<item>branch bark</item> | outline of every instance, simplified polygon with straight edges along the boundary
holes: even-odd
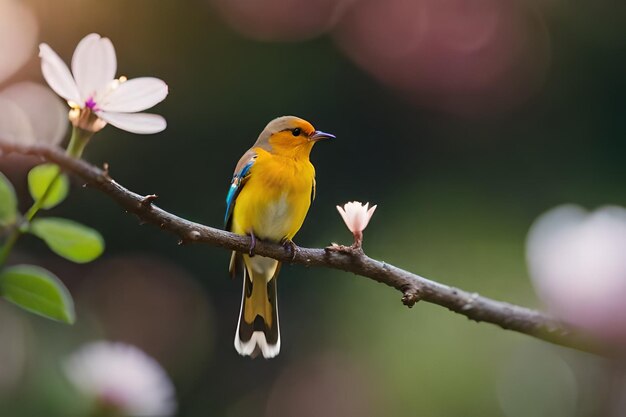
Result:
[[[257,241],[256,254],[276,259],[284,262],[335,269],[353,273],[393,287],[402,293],[402,302],[411,308],[419,299],[439,305],[477,322],[486,322],[556,344],[593,353],[607,353],[604,349],[576,330],[541,312],[504,302],[491,299],[436,282],[386,263],[370,258],[360,250],[344,251],[334,251],[326,249],[299,248],[294,257],[287,253],[281,245]],[[0,152],[37,156],[59,165],[67,172],[77,176],[90,186],[105,193],[127,211],[136,215],[141,221],[153,224],[180,237],[179,243],[202,243],[246,253],[250,244],[249,238],[183,219],[154,205],[155,195],[141,195],[131,191],[116,182],[109,176],[107,167],[103,170],[84,161],[68,157],[61,149],[42,146],[22,146],[0,142]]]

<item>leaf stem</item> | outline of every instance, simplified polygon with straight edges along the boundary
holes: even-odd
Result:
[[[51,180],[41,197],[37,199],[25,214],[24,217],[24,221],[27,223],[31,221],[35,216],[39,210],[43,207],[48,197],[57,183],[61,175],[60,167],[58,171],[55,175]],[[21,234],[22,233],[21,228],[18,227],[16,230]]]

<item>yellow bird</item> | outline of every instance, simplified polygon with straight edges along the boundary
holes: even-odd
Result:
[[[260,134],[256,142],[241,158],[236,166],[226,201],[225,228],[240,235],[249,235],[252,243],[248,254],[233,252],[229,269],[233,277],[239,273],[243,274],[243,290],[241,307],[234,345],[240,355],[256,357],[260,352],[266,359],[274,357],[280,352],[280,332],[279,327],[276,282],[281,263],[273,259],[254,255],[254,250],[257,239],[282,243],[292,255],[297,249],[292,240],[302,225],[315,194],[315,170],[309,159],[311,149],[317,141],[335,137],[330,134],[315,130],[309,122],[293,116],[283,116],[271,121]]]

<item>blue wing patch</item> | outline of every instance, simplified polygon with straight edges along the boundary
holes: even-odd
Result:
[[[245,164],[239,171],[235,173],[232,179],[231,183],[226,199],[226,211],[224,219],[224,224],[227,231],[229,228],[229,221],[233,211],[234,205],[236,198],[247,178],[247,176],[257,157],[253,157],[250,161]]]

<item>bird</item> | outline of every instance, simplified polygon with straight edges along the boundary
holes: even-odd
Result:
[[[225,229],[237,234],[250,236],[251,242],[247,253],[232,252],[229,269],[232,278],[239,275],[243,277],[242,302],[234,342],[235,349],[240,355],[254,358],[260,354],[266,359],[275,357],[280,351],[281,342],[278,313],[277,292],[277,277],[282,263],[274,259],[260,256],[254,253],[257,240],[279,243],[294,257],[298,248],[292,240],[302,226],[316,191],[315,170],[309,158],[312,147],[320,140],[335,139],[334,135],[317,130],[306,120],[293,116],[281,116],[269,122],[251,148],[243,154],[236,166],[226,198]]]

